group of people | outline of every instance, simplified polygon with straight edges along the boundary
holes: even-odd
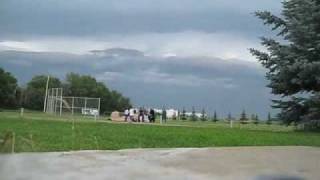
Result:
[[[124,112],[125,122],[147,122],[154,123],[156,118],[156,114],[153,108],[148,110],[141,108],[139,110],[131,108],[132,109],[126,109]]]

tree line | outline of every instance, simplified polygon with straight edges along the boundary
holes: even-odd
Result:
[[[269,125],[276,121],[280,121],[276,118],[274,118],[272,117],[270,111],[268,114],[267,119],[263,120],[260,119],[258,115],[259,114],[251,114],[251,116],[249,118],[245,110],[242,111],[239,118],[238,119],[232,116],[231,113],[228,113],[227,117],[223,118],[219,118],[218,115],[217,111],[214,111],[213,116],[208,116],[204,108],[201,110],[201,114],[199,118],[196,114],[196,111],[194,107],[192,107],[191,115],[188,116],[186,111],[184,107],[181,112],[179,110],[178,113],[178,117],[174,117],[171,119],[175,120],[178,119],[182,120],[201,121],[211,121],[215,123],[215,122],[222,121],[226,121],[228,122],[233,121],[237,121],[242,124],[246,124],[251,123],[256,124],[256,125],[263,122]]]
[[[94,77],[87,75],[82,75],[75,73],[68,73],[66,76],[65,81],[61,81],[59,78],[50,76],[49,87],[50,88],[62,87],[64,92],[64,96],[71,96],[96,97],[101,98],[101,113],[105,113],[109,114],[110,112],[115,110],[122,111],[127,108],[131,108],[132,106],[129,98],[123,96],[120,92],[113,90],[109,89],[104,83],[97,81]],[[14,108],[23,107],[32,110],[42,110],[44,105],[44,99],[46,87],[47,79],[47,75],[37,75],[32,78],[25,86],[18,86],[18,82],[16,78],[10,73],[6,71],[0,67],[0,108]]]

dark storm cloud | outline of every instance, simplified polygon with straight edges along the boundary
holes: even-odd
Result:
[[[89,74],[104,82],[112,88],[119,90],[131,98],[136,105],[144,105],[161,107],[163,105],[180,108],[184,107],[189,108],[193,106],[200,108],[204,107],[211,111],[215,109],[222,113],[233,112],[239,112],[244,108],[264,115],[265,109],[269,104],[269,100],[270,96],[268,90],[264,87],[266,83],[263,70],[257,65],[253,65],[249,63],[233,63],[230,61],[217,58],[180,58],[176,57],[166,58],[160,58],[144,56],[141,51],[139,56],[128,56],[129,52],[139,52],[135,50],[110,49],[105,52],[116,52],[116,54],[111,53],[107,54],[74,55],[62,53],[30,52],[4,51],[0,52],[0,65],[7,70],[12,72],[22,82],[27,82],[34,74],[50,74],[62,78],[69,72],[74,72],[84,74]]]
[[[245,1],[238,1],[206,0],[201,2],[194,0],[183,1],[184,5],[181,7],[181,1],[174,0],[172,1],[167,0],[160,3],[159,1],[130,1],[116,1],[112,0],[106,1],[86,1],[88,0],[76,1],[72,0],[68,1],[56,0],[58,1],[31,0],[4,0],[0,2],[0,38],[5,39],[11,37],[27,38],[41,36],[87,36],[100,37],[107,34],[128,34],[133,33],[156,32],[165,33],[192,30],[208,32],[227,31],[234,31],[245,34],[250,34],[255,37],[260,35],[262,28],[261,23],[251,14],[256,10],[262,8],[266,8],[277,11],[280,4],[278,0],[258,1],[249,0]]]
[[[136,105],[159,106],[165,105],[178,108],[195,106],[199,109],[205,107],[210,112],[215,110],[225,114],[229,111],[234,113],[240,112],[245,108],[250,112],[258,112],[263,116],[268,111],[271,97],[269,91],[265,86],[267,82],[264,77],[264,71],[248,54],[247,48],[257,46],[258,36],[266,35],[267,33],[261,22],[252,15],[253,11],[266,9],[279,14],[281,4],[279,0],[169,0],[66,0],[0,0],[0,66],[12,72],[23,84],[36,74],[50,74],[63,78],[67,72],[74,72],[93,75],[113,88],[122,92],[131,98]],[[99,49],[91,54],[86,53],[95,49]],[[113,48],[102,52],[103,48]]]

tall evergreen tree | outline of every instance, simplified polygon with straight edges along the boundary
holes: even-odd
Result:
[[[242,112],[239,120],[241,124],[243,124],[247,123],[248,120],[247,115],[245,110],[242,111]]]
[[[167,120],[167,111],[165,107],[166,106],[163,106],[162,111],[162,118],[163,122],[166,122]]]
[[[181,120],[186,120],[187,119],[186,115],[186,111],[184,107],[183,108],[181,115]]]
[[[254,116],[254,122],[253,120],[254,124],[258,125],[259,123],[259,118],[257,114]]]
[[[192,107],[192,111],[191,118],[192,121],[197,121],[197,119],[196,112],[194,107]]]
[[[255,114],[251,114],[251,116],[250,120],[253,121],[255,120]]]
[[[214,111],[213,122],[215,122],[215,124],[218,120],[218,116],[216,111]]]
[[[274,15],[267,11],[260,11],[256,12],[256,16],[263,20],[264,24],[272,26],[272,30],[277,32],[277,38],[262,38],[262,44],[267,48],[267,52],[263,52],[255,49],[250,50],[253,55],[257,57],[264,67],[268,69],[266,76],[270,82],[268,86],[272,89],[272,93],[284,97],[283,99],[273,101],[274,103],[273,107],[281,109],[279,116],[285,124],[298,123],[304,123],[309,125],[313,128],[320,128],[320,38],[320,0],[288,0],[283,2],[283,8],[281,17]],[[301,94],[302,92],[306,93],[302,98]]]
[[[232,119],[232,117],[231,113],[228,113],[227,120],[229,123]]]
[[[267,119],[266,124],[271,125],[272,124],[272,120],[271,113],[269,111]]]
[[[207,120],[206,113],[205,109],[203,108],[201,112],[201,121],[206,121]]]

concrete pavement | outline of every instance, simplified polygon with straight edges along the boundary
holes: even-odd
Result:
[[[131,179],[153,179],[157,180],[180,179],[224,179],[267,180],[271,179],[275,180],[282,179],[312,179],[316,180],[320,179],[320,148],[312,147],[232,147],[228,148],[172,149],[141,149],[110,151],[89,151],[67,152],[6,154],[0,155],[0,180],[62,180],[67,179],[88,180],[101,180],[110,179],[114,180]]]

